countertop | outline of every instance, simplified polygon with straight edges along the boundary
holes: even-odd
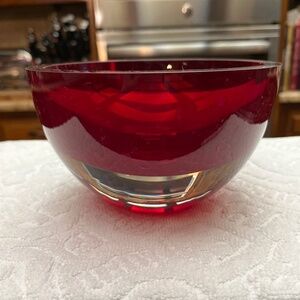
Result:
[[[300,299],[300,137],[262,140],[248,163],[232,181],[214,195],[201,201],[196,205],[184,211],[166,215],[153,215],[137,214],[112,206],[99,200],[99,196],[82,185],[64,166],[46,141],[0,142],[0,283],[1,299]]]

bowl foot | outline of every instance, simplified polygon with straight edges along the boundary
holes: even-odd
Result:
[[[196,200],[203,198],[223,185],[234,175],[241,166],[241,161],[234,161],[219,167],[192,173],[169,176],[141,176],[118,173],[106,170],[69,158],[64,158],[65,162],[72,172],[82,181],[100,194],[104,196],[117,205],[127,207],[134,211],[143,211],[148,210],[154,212],[164,212],[172,210],[180,210],[180,207],[188,206]]]

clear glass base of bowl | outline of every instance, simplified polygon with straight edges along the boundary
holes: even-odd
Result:
[[[72,172],[84,183],[100,194],[105,196],[112,201],[126,207],[136,207],[150,210],[157,209],[163,211],[167,211],[176,207],[185,205],[194,201],[200,199],[214,191],[231,179],[241,166],[241,161],[237,160],[219,167],[206,170],[202,170],[187,174],[183,174],[172,176],[140,176],[118,173],[105,170],[87,164],[81,161],[63,157],[64,162]]]

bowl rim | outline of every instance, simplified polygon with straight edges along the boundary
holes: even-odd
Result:
[[[239,71],[258,70],[276,68],[280,68],[282,65],[282,63],[278,62],[263,60],[247,59],[240,59],[212,58],[162,58],[160,59],[121,59],[102,61],[69,62],[63,63],[48,64],[40,65],[32,65],[25,68],[26,71],[30,73],[48,73],[71,74],[100,74],[115,75],[122,74],[127,75],[150,74],[175,74],[198,73],[205,73],[224,72]],[[145,62],[167,62],[179,62],[181,61],[213,61],[242,62],[255,63],[256,65],[243,66],[235,67],[213,68],[183,69],[179,70],[177,69],[139,70],[101,70],[97,71],[77,70],[65,70],[59,69],[59,66],[70,65],[104,64],[108,63]]]

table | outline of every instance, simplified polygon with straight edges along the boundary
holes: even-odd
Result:
[[[1,299],[294,299],[300,299],[300,137],[262,140],[254,154],[243,169],[229,184],[214,195],[200,202],[194,207],[181,212],[167,215],[149,215],[133,213],[99,201],[99,197],[76,180],[59,160],[47,141],[0,142],[0,287]]]

